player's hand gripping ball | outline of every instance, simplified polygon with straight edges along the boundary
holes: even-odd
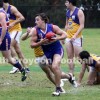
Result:
[[[55,36],[56,37],[55,33],[51,32],[49,32],[46,34],[46,38],[50,41],[54,40]]]

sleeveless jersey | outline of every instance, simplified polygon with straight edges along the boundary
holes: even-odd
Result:
[[[42,48],[45,55],[45,52],[48,52],[46,51],[51,52],[53,50],[58,49],[56,48],[61,48],[62,47],[59,41],[55,41],[55,42],[48,44],[42,45]],[[46,34],[49,32],[53,32],[53,25],[51,24],[46,24],[46,31],[44,32],[39,28],[36,27],[38,37],[38,41],[41,39],[45,38]]]
[[[7,13],[2,9],[0,9],[0,12],[3,12],[6,16],[5,20],[6,18],[6,22],[7,28],[6,33],[3,40],[2,41],[1,45],[0,46],[0,51],[5,51],[10,49],[10,46],[11,40],[10,36],[8,32],[9,20],[8,16],[7,18]],[[0,37],[2,33],[2,26],[0,22]]]
[[[69,9],[66,13],[66,17],[68,21],[68,28],[67,32],[68,38],[72,38],[73,36],[77,31],[80,26],[78,15],[78,13],[79,9],[76,7],[73,13],[71,14],[73,15],[70,15],[70,11]],[[77,37],[77,38],[82,36],[82,32],[80,32]]]
[[[44,53],[41,46],[34,48],[34,51],[35,57],[39,57],[44,55]]]
[[[7,14],[9,18],[9,23],[11,23],[15,21],[17,19],[15,15],[11,13],[11,5],[9,5],[7,10]],[[11,28],[9,30],[10,34],[12,31],[22,31],[21,24],[19,23],[17,24]]]
[[[95,66],[98,60],[99,62],[100,60],[100,56],[98,56],[94,54],[90,54],[90,56],[91,56],[93,60],[92,64],[89,64],[89,66],[94,67],[95,67]]]
[[[100,56],[94,54],[90,54],[91,57],[96,61],[100,61]]]

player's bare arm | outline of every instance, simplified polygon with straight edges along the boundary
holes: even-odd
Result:
[[[0,13],[0,23],[2,27],[2,31],[0,39],[1,42],[1,44],[5,36],[7,28],[6,21],[6,17],[4,13]]]
[[[22,39],[23,41],[31,37],[32,35],[31,29],[33,28],[27,28],[26,34],[25,32],[21,37],[21,41]]]
[[[62,40],[67,38],[66,32],[59,28],[58,26],[54,25],[53,24],[53,29],[56,34],[61,36],[57,36],[57,40]]]
[[[76,33],[75,33],[74,37],[78,37],[77,36],[84,28],[84,23],[85,19],[84,14],[82,10],[79,10],[78,13],[78,15],[80,26]]]
[[[44,44],[48,42],[48,39],[45,38],[40,40],[41,41],[37,42],[37,37],[38,39],[36,29],[34,28],[33,27],[30,34],[32,34],[30,45],[32,49],[33,48],[43,45],[41,44]]]
[[[24,33],[21,37],[21,41],[22,39],[23,41],[31,37],[33,35],[30,33],[26,33],[28,32]]]
[[[66,32],[68,28],[68,19],[66,18],[65,30]]]
[[[79,76],[78,81],[78,85],[80,85],[82,80],[85,73],[85,71],[87,67],[85,63],[82,63],[82,65]]]
[[[16,7],[12,6],[11,7],[11,13],[15,15],[17,18],[12,24],[13,24],[13,26],[25,20],[24,16],[20,13]]]

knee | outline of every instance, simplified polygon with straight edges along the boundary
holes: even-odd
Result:
[[[73,59],[74,56],[71,54],[66,55],[68,56],[68,59]]]
[[[59,67],[57,65],[53,65],[52,68],[53,71],[55,71],[59,70]]]
[[[15,61],[11,58],[6,58],[5,61],[10,64],[13,64]]]

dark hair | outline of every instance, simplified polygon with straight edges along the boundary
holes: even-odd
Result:
[[[3,0],[0,0],[0,8],[4,7],[3,6]]]
[[[76,0],[66,0],[70,2],[68,3],[72,3],[73,6],[76,6]]]
[[[43,21],[44,19],[45,23],[49,23],[49,19],[47,15],[44,13],[38,13],[40,14],[36,14],[36,16],[40,16],[42,19]]]
[[[79,53],[80,58],[83,60],[84,59],[88,59],[90,56],[89,52],[87,51],[83,51]]]
[[[9,3],[9,0],[3,0],[4,3]]]

